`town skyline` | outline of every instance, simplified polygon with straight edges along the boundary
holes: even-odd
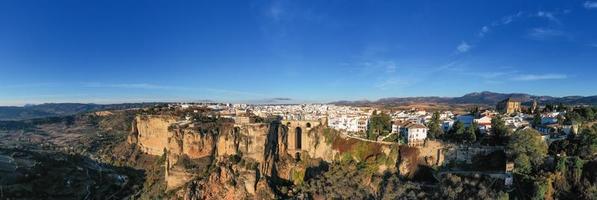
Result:
[[[226,100],[196,99],[157,99],[153,101],[139,100],[129,100],[102,102],[87,102],[83,101],[59,102],[32,102],[21,104],[0,104],[0,107],[5,106],[31,106],[47,104],[90,104],[107,105],[116,104],[139,103],[223,103],[265,105],[275,105],[316,104],[354,104],[371,103],[381,105],[391,103],[397,103],[402,104],[410,102],[413,103],[430,103],[451,104],[455,105],[464,104],[491,105],[505,98],[513,98],[521,100],[524,102],[530,102],[534,100],[546,101],[542,103],[577,105],[595,104],[594,99],[597,95],[587,96],[574,95],[568,96],[562,96],[540,95],[528,93],[503,93],[488,91],[475,92],[467,93],[460,96],[402,96],[390,96],[377,99],[340,99],[323,102],[311,101],[303,101],[295,99],[281,97],[273,98],[257,99],[236,101]]]

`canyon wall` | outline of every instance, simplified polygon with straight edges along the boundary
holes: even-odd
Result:
[[[176,122],[176,118],[172,116],[162,115],[141,115],[135,117],[133,124],[133,129],[132,138],[129,138],[129,141],[135,141],[138,145],[141,151],[151,155],[155,155],[160,156],[164,154],[164,149],[168,148],[168,142],[169,134],[168,127],[175,122]]]
[[[238,177],[231,177],[226,174],[211,178],[220,182],[222,178],[244,186],[230,190],[242,190],[252,195],[257,191],[259,183],[271,178],[278,178],[298,183],[304,175],[306,169],[305,162],[298,162],[302,159],[320,159],[329,163],[342,160],[352,160],[369,162],[373,171],[382,172],[387,170],[394,171],[402,170],[408,174],[412,167],[400,167],[415,164],[422,164],[434,166],[443,164],[442,145],[435,143],[428,148],[413,148],[407,152],[415,152],[414,157],[400,157],[401,150],[399,145],[373,142],[347,137],[327,127],[320,121],[287,121],[267,123],[238,124],[231,122],[224,123],[216,121],[210,122],[201,122],[177,121],[175,117],[158,115],[140,115],[135,118],[131,134],[128,141],[132,143],[136,143],[140,150],[148,154],[162,156],[166,150],[166,178],[168,190],[180,188],[202,174],[201,170],[210,168],[199,163],[224,163],[232,157],[242,160],[244,167],[232,166],[220,166],[220,170],[242,175]]]

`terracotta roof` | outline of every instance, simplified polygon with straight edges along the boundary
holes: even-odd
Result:
[[[409,124],[411,123],[407,121],[402,122],[400,121],[394,121],[394,125],[401,126],[405,126]]]

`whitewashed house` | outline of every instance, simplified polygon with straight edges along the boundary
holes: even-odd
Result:
[[[400,128],[400,130],[402,137],[406,139],[408,145],[415,145],[422,144],[427,137],[428,128],[425,125],[421,124],[414,123],[410,123]]]
[[[453,126],[455,121],[450,119],[448,120],[444,120],[442,124],[442,127],[443,131],[447,133],[452,127]]]

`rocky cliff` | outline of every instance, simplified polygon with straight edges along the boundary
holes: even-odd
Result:
[[[413,148],[415,156],[401,159],[399,146],[394,144],[384,144],[348,138],[318,122],[281,122],[241,124],[219,119],[204,119],[200,121],[181,121],[172,116],[150,115],[140,115],[135,118],[131,134],[128,141],[137,145],[141,151],[153,155],[166,156],[165,175],[168,190],[177,192],[178,197],[206,199],[243,199],[249,197],[274,198],[273,193],[280,193],[269,186],[273,181],[279,184],[299,184],[322,163],[330,163],[338,161],[354,160],[358,162],[367,162],[367,171],[371,173],[379,173],[402,170],[406,173],[411,173],[412,167],[400,167],[415,164],[439,165],[442,161],[437,154],[442,146],[420,152],[426,158],[419,158],[419,149]],[[321,162],[312,162],[315,158]]]
[[[135,118],[133,124],[133,131],[129,140],[136,142],[141,150],[146,153],[152,155],[156,155],[160,156],[164,154],[164,149],[168,148],[168,142],[169,134],[168,127],[175,122],[176,122],[176,118],[172,116],[162,115],[142,115]]]

